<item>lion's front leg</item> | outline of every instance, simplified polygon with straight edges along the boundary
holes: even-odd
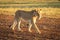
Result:
[[[33,18],[33,26],[35,27],[39,34],[41,34],[41,32],[37,26],[36,23],[36,18]]]
[[[30,19],[29,22],[29,32],[32,32],[31,27],[32,27],[32,23]]]

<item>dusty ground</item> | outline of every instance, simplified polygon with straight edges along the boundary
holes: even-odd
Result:
[[[15,28],[15,31],[14,31],[9,28],[12,24],[14,16],[2,15],[1,13],[0,18],[0,40],[60,40],[60,18],[48,18],[44,17],[40,20],[37,22],[37,24],[41,32],[41,34],[38,34],[35,29],[36,28],[32,28],[32,31],[34,32],[31,33],[26,30],[28,30],[28,26],[27,28],[26,25],[23,21],[24,24],[21,24],[22,27],[21,27],[23,30],[23,32],[16,31],[18,30]],[[26,26],[24,26],[24,25],[25,25]]]

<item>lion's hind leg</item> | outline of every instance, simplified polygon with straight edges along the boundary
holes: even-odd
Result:
[[[11,27],[9,28],[12,28],[13,31],[14,29],[17,24],[17,20],[14,20],[14,21]]]

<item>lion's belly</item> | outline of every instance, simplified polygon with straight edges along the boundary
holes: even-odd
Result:
[[[32,18],[28,18],[24,17],[22,18],[21,16],[21,20],[25,22],[28,22],[32,20]]]

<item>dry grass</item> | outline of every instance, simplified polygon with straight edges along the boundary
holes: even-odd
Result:
[[[0,14],[5,14],[10,15],[14,15],[14,13],[18,10],[23,10],[27,11],[34,10],[34,9],[38,10],[39,14],[40,13],[40,9],[42,9],[42,11],[41,15],[44,16],[54,18],[60,18],[60,8],[0,8]]]
[[[16,31],[14,31],[9,28],[12,24],[14,16],[9,15],[5,15],[1,14],[0,17],[0,40],[60,40],[60,18],[51,18],[45,17],[38,21],[37,24],[39,28],[42,33],[40,34],[37,33],[33,27],[32,30],[33,28],[33,32],[31,33],[27,31],[27,27],[25,26],[20,27],[22,28],[24,32],[20,32],[15,30]],[[24,25],[26,24],[25,22]]]
[[[58,2],[58,0],[37,0],[39,1],[35,0],[0,0],[2,2]]]

